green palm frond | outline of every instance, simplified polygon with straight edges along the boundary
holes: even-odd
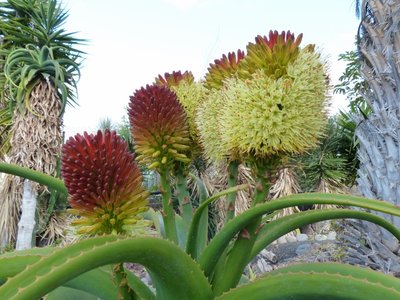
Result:
[[[63,107],[62,112],[67,104],[72,105],[76,104],[76,85],[79,78],[79,69],[84,52],[76,48],[86,42],[82,39],[75,38],[73,33],[68,32],[62,28],[68,16],[67,12],[63,10],[56,0],[43,1],[33,0],[9,0],[0,4],[0,34],[3,38],[0,50],[0,64],[3,68],[0,72],[0,91],[2,91],[2,102],[15,102],[20,108],[23,103],[29,108],[28,98],[31,91],[40,78],[47,78],[56,88]]]
[[[79,64],[71,60],[63,58],[57,58],[54,54],[56,48],[50,48],[46,46],[39,48],[34,45],[30,44],[23,48],[19,48],[12,51],[7,58],[4,67],[4,72],[9,93],[15,101],[19,108],[24,103],[29,108],[29,96],[31,91],[38,81],[44,77],[48,80],[56,87],[64,108],[66,104],[74,104],[76,101],[74,91],[76,87],[75,75],[79,77]]]

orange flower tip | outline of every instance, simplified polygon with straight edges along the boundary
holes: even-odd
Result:
[[[172,147],[178,150],[185,151],[190,149],[190,146],[181,144],[172,144]]]
[[[91,226],[82,227],[77,230],[77,233],[83,235],[92,235],[96,233],[101,227],[101,224],[98,223]]]
[[[191,160],[185,156],[175,156],[175,158],[174,156],[175,160],[179,161],[183,163],[190,163]]]
[[[161,162],[155,161],[157,162],[154,162],[148,166],[148,169],[151,170],[156,168],[159,167],[160,163]]]
[[[92,225],[92,220],[85,218],[78,218],[80,219],[76,219],[71,222],[72,225],[76,225],[80,226],[87,225],[85,226],[89,225]]]
[[[177,136],[173,137],[170,138],[170,139],[172,143],[186,144],[190,143],[190,139],[188,138],[184,138]]]
[[[126,219],[123,221],[124,225],[132,225],[137,223],[137,220],[135,219]]]
[[[152,155],[156,150],[152,148],[148,148],[140,149],[140,147],[137,147],[136,151],[137,151],[143,154],[144,155]]]
[[[178,154],[177,150],[170,148],[168,149],[168,153],[174,156],[177,154]]]
[[[97,206],[96,205],[93,209],[94,212],[98,214],[105,214],[105,213],[104,209],[101,208]]]
[[[152,154],[152,157],[155,158],[159,156],[160,156],[161,152],[159,150],[155,152]]]

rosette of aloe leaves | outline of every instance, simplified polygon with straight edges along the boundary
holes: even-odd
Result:
[[[38,299],[42,297],[64,299],[71,293],[81,293],[75,299],[171,299],[379,299],[400,299],[400,281],[391,276],[360,267],[326,263],[300,264],[279,269],[251,282],[242,277],[245,267],[259,252],[279,237],[304,225],[328,219],[353,218],[374,222],[391,232],[396,239],[400,238],[400,230],[375,214],[362,210],[351,210],[351,206],[400,216],[400,209],[385,202],[346,195],[324,194],[296,194],[265,203],[269,189],[280,167],[284,166],[287,156],[313,148],[324,129],[327,85],[324,62],[311,44],[301,48],[301,37],[288,32],[272,32],[267,36],[257,36],[254,43],[249,43],[246,50],[229,53],[211,64],[204,81],[196,82],[190,74],[177,72],[158,77],[155,83],[139,89],[131,96],[128,110],[136,152],[135,162],[125,143],[113,132],[77,135],[65,143],[62,161],[63,181],[19,166],[0,163],[0,171],[29,178],[69,195],[72,213],[78,217],[74,222],[81,239],[70,246],[42,248],[8,253],[0,257],[1,299]],[[223,195],[228,195],[228,207],[232,207],[235,192],[246,187],[234,185],[239,162],[250,166],[257,181],[251,208],[240,215],[228,214],[225,225],[211,240],[207,239],[207,206]],[[211,162],[222,161],[230,165],[230,188],[208,198],[204,192],[197,207],[189,196],[185,176],[191,176],[189,166],[196,155],[202,155]],[[136,163],[157,171],[160,175],[162,229],[159,237],[148,236],[143,218],[148,194],[141,185],[141,176]],[[270,216],[276,211],[287,207],[314,204],[334,204],[345,208],[301,212],[271,220]],[[125,262],[139,263],[146,268],[152,280],[152,289],[123,267]],[[173,190],[179,203],[174,205]]]

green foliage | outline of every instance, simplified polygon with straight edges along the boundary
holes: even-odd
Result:
[[[55,0],[46,1],[24,0],[14,0],[3,4],[0,14],[0,31],[4,36],[4,41],[1,47],[0,51],[4,59],[4,67],[0,74],[0,81],[2,89],[3,101],[11,101],[11,108],[15,105],[29,107],[28,99],[32,89],[40,79],[49,80],[56,88],[63,107],[67,104],[74,104],[76,100],[76,82],[79,77],[79,70],[82,52],[75,47],[85,41],[75,38],[72,33],[66,32],[63,28],[68,15]]]
[[[340,115],[329,119],[326,126],[325,135],[321,138],[318,146],[314,149],[309,151],[303,155],[295,157],[299,163],[300,161],[301,169],[298,171],[302,190],[308,192],[318,190],[318,186],[323,181],[331,187],[340,189],[346,186],[350,186],[354,183],[358,162],[354,140],[352,129],[344,126],[351,126],[355,123],[345,123],[345,119]]]
[[[366,116],[371,112],[371,108],[362,95],[366,92],[369,88],[367,83],[362,77],[360,73],[361,63],[358,56],[359,54],[355,51],[348,51],[344,53],[339,55],[339,60],[342,60],[348,62],[346,68],[344,72],[339,78],[340,83],[334,86],[334,93],[336,93],[345,95],[349,103],[348,107],[351,113],[360,113]]]
[[[133,278],[128,280],[139,299],[240,299],[246,296],[249,299],[262,299],[279,297],[281,299],[299,299],[303,297],[310,299],[328,298],[333,299],[365,299],[366,295],[357,291],[367,289],[372,296],[385,295],[385,299],[396,299],[400,294],[398,279],[362,268],[337,264],[316,264],[293,266],[270,273],[261,279],[225,293],[219,298],[220,288],[213,285],[213,275],[224,250],[232,247],[231,240],[235,240],[242,230],[258,216],[269,212],[301,203],[310,204],[330,204],[361,207],[400,216],[400,209],[385,202],[343,195],[321,194],[304,194],[290,196],[254,207],[231,221],[219,232],[198,258],[198,263],[177,246],[161,238],[130,238],[107,236],[87,239],[64,248],[43,248],[14,253],[8,253],[0,257],[0,278],[4,283],[0,288],[0,294],[8,299],[37,299],[54,290],[55,295],[64,293],[65,289],[55,289],[60,286],[69,287],[99,297],[114,299],[118,297],[110,269],[98,267],[120,262],[134,262],[142,264],[149,270],[156,290],[155,295]],[[400,231],[382,218],[370,213],[351,210],[323,210],[305,212],[269,222],[256,238],[255,250],[245,257],[248,262],[265,246],[294,228],[303,224],[333,218],[359,218],[372,221],[385,227],[399,239]],[[203,207],[216,199],[217,195],[203,203]],[[300,280],[302,284],[301,288],[296,285]],[[282,292],[283,282],[287,288]]]
[[[206,112],[209,106],[204,103],[196,116],[206,116],[203,125],[210,121],[213,127],[207,127],[209,131],[230,141],[219,141],[223,158],[245,159],[252,169],[256,182],[250,209],[237,216],[231,214],[223,228],[208,241],[208,207],[222,196],[228,196],[230,206],[234,205],[234,195],[248,185],[236,185],[238,161],[230,164],[229,189],[207,196],[205,182],[190,174],[188,165],[175,155],[159,161],[157,167],[160,177],[160,192],[162,196],[162,208],[160,212],[148,211],[145,217],[153,219],[162,237],[125,236],[130,232],[111,231],[113,235],[105,235],[84,239],[63,248],[48,248],[0,255],[0,295],[6,299],[38,299],[50,293],[50,297],[63,297],[72,287],[79,297],[93,296],[108,299],[345,299],[400,299],[399,279],[357,267],[327,264],[319,264],[292,266],[269,274],[259,280],[241,285],[244,270],[260,251],[290,231],[305,225],[324,220],[346,218],[366,220],[384,228],[399,241],[400,229],[370,211],[400,216],[400,208],[386,202],[346,195],[316,193],[291,195],[269,202],[265,200],[278,169],[289,153],[299,153],[314,146],[324,124],[324,95],[326,86],[322,64],[311,46],[297,51],[301,36],[295,42],[291,32],[279,34],[271,31],[270,39],[257,37],[255,41],[267,47],[261,54],[254,50],[250,55],[252,75],[244,81],[238,78],[218,81],[224,85],[218,92],[210,91],[212,97],[230,98],[223,108],[218,100],[208,116]],[[73,196],[74,212],[81,217],[74,222],[82,222],[82,217],[91,217],[95,223],[106,219],[114,226],[121,216],[133,215],[138,212],[122,206],[111,220],[108,211],[115,208],[116,200],[132,205],[143,195],[135,196],[142,187],[139,180],[128,176],[133,166],[124,169],[133,159],[123,142],[116,144],[116,133],[107,132],[103,141],[101,131],[96,137],[86,134],[72,139],[63,156],[63,173],[68,193],[62,181],[15,165],[0,164],[0,171],[22,176],[40,182],[65,195],[69,193]],[[149,86],[136,92],[130,107],[131,122],[140,141],[141,151],[155,159],[170,146],[164,143],[158,152],[148,148],[156,133],[170,142],[173,135],[185,131],[186,113],[177,101],[174,93],[164,87]],[[339,134],[335,124],[331,120],[326,136],[308,167],[313,180],[333,180],[340,182],[346,179],[346,159],[341,148],[343,135]],[[275,219],[269,218],[278,211],[295,206],[318,204],[358,209],[326,209],[302,212]],[[154,292],[124,268],[123,262],[139,263],[147,269],[155,288]],[[195,147],[190,138],[175,139],[171,147],[188,153]],[[198,205],[194,205],[187,184],[190,175],[198,187]],[[277,64],[270,69],[257,60],[274,59]],[[218,128],[218,115],[227,111],[220,122],[229,121],[223,129]],[[313,119],[299,129],[293,127],[303,123],[307,112]],[[118,174],[109,173],[110,165],[117,166]],[[178,201],[180,214],[174,210],[174,199]],[[235,70],[228,68],[228,72],[216,72],[217,77]],[[244,117],[233,120],[243,111]]]

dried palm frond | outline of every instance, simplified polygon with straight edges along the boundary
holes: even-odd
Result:
[[[316,189],[316,192],[325,193],[333,193],[346,194],[348,190],[348,188],[344,185],[337,181],[333,180],[325,179],[321,179]],[[317,204],[313,206],[316,209],[322,209],[339,208],[335,205],[325,205]]]
[[[281,197],[299,193],[302,192],[298,182],[297,176],[293,168],[289,167],[284,168],[279,170],[278,174],[278,178],[274,185],[270,188],[269,201],[277,199]],[[294,207],[285,208],[280,212],[274,216],[274,219],[280,218],[284,216],[292,214],[299,211],[297,207],[293,206]]]
[[[55,243],[67,244],[72,242],[74,240],[73,236],[68,234],[68,229],[70,225],[73,218],[70,214],[64,213],[59,213],[53,212],[50,217],[44,232],[40,235],[43,242],[44,240],[44,245],[51,245]]]
[[[238,168],[238,175],[237,184],[248,184],[249,188],[245,190],[241,190],[236,193],[235,208],[235,216],[236,216],[247,210],[251,206],[252,192],[254,190],[255,182],[252,176],[250,168],[247,167],[242,164],[240,164]],[[227,188],[228,176],[228,169],[227,165],[222,165],[222,164],[218,166],[219,171],[213,181],[213,185],[219,187],[219,191]],[[219,201],[215,203],[216,210],[218,211],[218,228],[222,228],[226,215],[226,200],[223,196]]]
[[[17,107],[14,115],[13,132],[11,143],[12,148],[9,154],[9,158],[7,162],[40,171],[47,174],[52,175],[56,173],[57,159],[60,155],[62,141],[61,128],[62,123],[59,117],[61,110],[61,104],[58,97],[57,92],[50,82],[43,79],[35,86],[30,95],[30,105],[29,109],[22,107]],[[0,241],[2,246],[16,240],[17,223],[19,218],[22,195],[22,187],[23,179],[10,175],[6,175],[0,188]],[[38,195],[46,188],[37,186]]]

